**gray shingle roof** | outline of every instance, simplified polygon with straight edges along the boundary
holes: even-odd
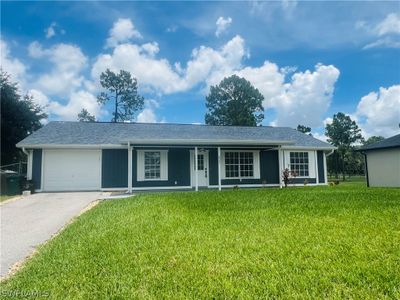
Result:
[[[172,141],[184,141],[185,144],[206,141],[210,144],[217,144],[222,141],[231,141],[252,143],[267,144],[280,143],[294,146],[316,148],[333,149],[334,147],[326,143],[288,127],[256,127],[222,126],[154,123],[108,123],[98,122],[94,123],[78,122],[50,122],[45,126],[32,134],[17,144],[18,147],[31,147],[47,145],[80,145],[84,146],[97,145],[116,145],[125,144],[129,141],[133,143],[140,142],[144,144],[147,142],[165,144]]]
[[[400,147],[400,134],[399,134],[392,137],[388,138],[376,143],[363,147],[360,148],[359,151],[365,151],[372,150],[389,148],[393,148]]]

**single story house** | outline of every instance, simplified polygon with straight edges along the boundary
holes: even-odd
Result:
[[[303,185],[306,180],[309,185],[327,185],[326,156],[334,150],[333,146],[288,127],[254,127],[171,124],[87,122],[51,122],[17,144],[28,156],[28,179],[32,179],[38,191],[129,190],[178,189],[221,188],[238,186],[247,187],[282,186],[282,172],[285,167],[297,172],[298,176],[293,179],[293,184]]]
[[[400,134],[394,136],[373,144],[363,147],[358,150],[364,153],[366,173],[367,186],[376,187],[400,187]]]

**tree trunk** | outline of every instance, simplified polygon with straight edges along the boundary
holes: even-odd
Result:
[[[115,109],[114,122],[117,122],[118,116],[118,95],[116,91],[115,98]]]
[[[343,152],[342,154],[342,173],[343,181],[347,180],[345,178],[345,167],[344,156],[345,156]]]
[[[339,166],[338,159],[338,153],[336,149],[335,154],[335,178],[338,179],[338,170]]]

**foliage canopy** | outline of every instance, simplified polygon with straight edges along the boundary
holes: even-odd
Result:
[[[113,122],[122,122],[132,119],[137,111],[143,108],[144,102],[144,98],[138,94],[138,88],[137,79],[131,76],[131,75],[128,71],[122,70],[118,73],[114,73],[108,69],[100,75],[100,83],[103,88],[107,90],[106,92],[101,92],[97,98],[99,104],[103,105],[112,100],[114,101]]]
[[[47,118],[47,116],[42,107],[34,103],[32,95],[21,96],[17,83],[11,82],[10,75],[0,70],[1,105],[1,165],[11,164],[20,161],[22,158],[22,154],[20,149],[16,148],[16,144],[33,132],[39,129],[42,125],[41,121]]]
[[[206,105],[207,111],[205,115],[205,123],[211,125],[226,125],[249,126],[256,126],[261,123],[264,118],[264,110],[262,103],[264,99],[263,95],[244,78],[241,78],[236,75],[232,75],[231,77],[225,78],[216,86],[211,86],[209,95],[206,98]]]

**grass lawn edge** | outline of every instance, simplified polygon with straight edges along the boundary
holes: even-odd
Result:
[[[89,204],[84,208],[76,215],[72,218],[59,229],[56,233],[52,234],[50,238],[35,247],[34,249],[29,255],[15,263],[11,266],[6,275],[0,278],[0,283],[4,283],[10,279],[25,267],[34,256],[39,253],[41,248],[48,244],[51,241],[62,233],[68,226],[72,224],[80,217],[85,213],[92,209],[99,204],[101,200],[95,200]],[[9,202],[19,200],[16,196],[15,198],[6,201]]]

